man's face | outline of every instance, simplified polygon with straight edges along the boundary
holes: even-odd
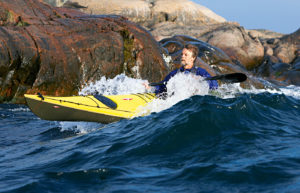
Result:
[[[181,64],[185,66],[188,65],[193,65],[195,57],[193,57],[193,55],[192,51],[188,50],[189,49],[184,48],[182,52],[181,63]]]

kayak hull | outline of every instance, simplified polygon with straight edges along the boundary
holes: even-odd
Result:
[[[44,102],[39,101],[31,99],[26,99],[28,105],[33,113],[42,119],[46,120],[57,121],[81,121],[94,122],[109,123],[113,122],[118,121],[122,118],[120,117],[110,116],[104,115],[106,114],[95,113],[78,109],[67,107],[57,104],[54,105],[50,103]]]
[[[118,121],[121,119],[128,119],[138,115],[142,108],[145,106],[155,98],[155,95],[150,93],[145,93],[143,94],[123,95],[119,95],[103,96],[101,97],[106,97],[116,103],[117,108],[113,109],[107,106],[97,99],[99,97],[89,96],[83,96],[61,97],[46,96],[32,95],[25,95],[25,97],[27,104],[33,113],[42,119],[54,121],[75,121],[98,122],[105,124]]]

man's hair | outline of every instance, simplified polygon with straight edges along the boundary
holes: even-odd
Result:
[[[186,49],[192,52],[193,56],[193,57],[197,58],[199,51],[198,47],[194,45],[190,44],[187,44],[183,47]]]

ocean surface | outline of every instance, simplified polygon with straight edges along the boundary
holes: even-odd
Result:
[[[0,192],[92,192],[190,192],[300,192],[300,87],[291,86],[277,90],[242,89],[238,84],[222,86],[217,93],[210,93],[205,82],[194,85],[190,82],[178,81],[182,77],[178,77],[177,81],[179,88],[173,88],[171,82],[169,90],[176,93],[167,100],[156,100],[146,110],[151,114],[109,124],[81,122],[59,122],[42,120],[34,115],[26,105],[0,104]],[[86,85],[80,94],[89,94],[97,91],[103,94],[118,94],[138,92],[143,92],[142,80],[135,80],[122,75],[110,80],[102,79],[94,84]]]

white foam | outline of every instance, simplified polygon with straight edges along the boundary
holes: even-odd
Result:
[[[209,86],[205,80],[204,82],[202,77],[189,74],[184,74],[180,73],[171,78],[167,85],[168,95],[169,97],[165,100],[160,99],[156,99],[147,106],[142,109],[138,116],[155,112],[159,112],[163,110],[167,109],[179,102],[188,98],[195,95],[204,95],[215,94],[209,92]],[[94,83],[91,83],[85,86],[80,92],[80,94],[92,94],[98,92],[99,94],[110,95],[130,94],[135,93],[153,92],[154,88],[148,92],[142,84],[149,81],[146,80],[136,79],[128,77],[123,74],[121,74],[112,79],[107,79],[104,77],[100,80]],[[243,89],[238,82],[234,84],[224,84],[219,87],[217,91],[217,97],[224,98],[234,98],[239,95],[245,93],[254,94],[265,93],[265,92],[277,94],[282,94],[293,97],[300,100],[300,87],[292,86],[281,88],[280,90],[270,89],[257,89],[253,87],[249,89]]]
[[[76,132],[80,134],[84,134],[89,133],[93,131],[95,131],[102,128],[103,126],[102,124],[93,122],[72,122],[62,121],[64,122],[59,122],[60,130],[63,131],[69,131],[71,130]]]
[[[140,112],[137,116],[147,115],[154,112],[159,112],[169,108],[181,101],[196,95],[200,95],[200,96],[213,94],[213,95],[224,99],[229,98],[234,98],[243,93],[254,94],[264,93],[281,94],[299,99],[300,99],[300,87],[294,86],[283,87],[278,90],[272,89],[257,89],[253,87],[249,89],[243,89],[239,83],[231,84],[224,84],[219,87],[217,91],[217,94],[209,92],[209,86],[205,80],[201,77],[190,74],[187,75],[180,73],[171,78],[167,85],[168,95],[169,97],[165,100],[159,99],[155,99],[145,107],[141,107]],[[121,74],[112,79],[101,78],[99,81],[86,85],[80,92],[80,94],[84,95],[96,93],[107,95],[117,95],[124,94],[143,93],[148,91],[144,87],[143,83],[149,82],[147,80],[135,79],[128,77],[123,74]],[[68,130],[72,130],[82,134],[88,133],[102,128],[107,126],[99,123],[83,122],[59,122],[62,131]],[[28,108],[18,108],[10,110],[14,111],[28,111]],[[153,92],[154,87],[152,90],[147,92]]]
[[[144,107],[138,115],[147,114],[154,112],[159,112],[163,110],[167,109],[179,102],[188,98],[194,95],[209,95],[209,87],[206,81],[204,81],[201,77],[192,75],[188,75],[180,73],[175,76],[171,78],[167,85],[168,95],[169,97],[165,100],[160,99],[156,99],[146,107]],[[80,91],[80,94],[92,94],[97,92],[101,94],[108,95],[130,94],[135,93],[142,93],[147,91],[142,84],[149,81],[138,79],[134,79],[121,74],[112,79],[107,79],[104,77],[100,80],[94,83],[89,84]],[[217,96],[225,99],[228,98],[233,98],[242,93],[257,94],[266,92],[276,94],[284,94],[295,98],[300,100],[300,87],[292,86],[281,88],[280,90],[268,89],[255,89],[257,88],[243,89],[238,82],[234,84],[224,84],[217,89],[218,94]],[[153,89],[149,92],[153,92]]]
[[[28,112],[31,110],[29,108],[21,107],[19,108],[9,109],[9,111],[16,112]]]
[[[161,99],[156,99],[150,103],[150,104],[143,108],[139,114],[138,115],[148,114],[154,112],[159,112],[163,110],[167,109],[179,102],[188,98],[195,95],[207,95],[209,92],[209,86],[207,82],[202,80],[204,79],[200,76],[196,76],[191,74],[187,74],[179,73],[174,76],[174,77],[170,79],[167,85],[167,92],[169,97],[165,100]]]
[[[288,96],[290,96],[300,100],[300,87],[299,87],[292,85],[284,88],[281,88],[282,93]]]
[[[292,85],[286,87],[282,87],[278,89],[267,88],[261,89],[257,89],[253,87],[252,87],[249,89],[245,89],[241,87],[239,83],[235,83],[237,84],[223,84],[223,85],[219,87],[218,92],[221,93],[221,98],[232,98],[239,94],[247,93],[248,94],[255,94],[266,93],[277,94],[281,94],[292,97],[296,99],[300,99],[300,87]]]
[[[142,93],[146,91],[144,85],[143,87],[143,83],[148,81],[139,79],[135,79],[128,77],[123,74],[121,74],[112,79],[107,79],[103,77],[98,81],[94,83],[87,84],[79,93],[80,95],[84,95],[91,94],[98,92],[99,94],[108,95],[117,95],[135,93]]]
[[[279,90],[267,88],[265,89],[257,89],[253,87],[254,88],[248,89],[244,89],[240,88],[240,93],[246,93],[253,94],[266,93],[277,94],[281,94],[292,97],[296,99],[300,99],[300,87],[299,87],[292,85],[291,86],[285,87],[283,87],[279,88]]]
[[[93,94],[97,93],[105,95],[116,95],[136,93],[142,93],[146,91],[145,86],[144,88],[143,83],[148,81],[139,79],[135,79],[128,77],[123,74],[121,74],[112,79],[107,79],[103,76],[100,80],[93,83],[88,84],[78,93],[81,95],[86,95]],[[79,133],[79,134],[83,134],[91,132],[99,129],[104,127],[105,125],[99,123],[87,122],[59,122],[60,127],[61,131],[72,130]]]

